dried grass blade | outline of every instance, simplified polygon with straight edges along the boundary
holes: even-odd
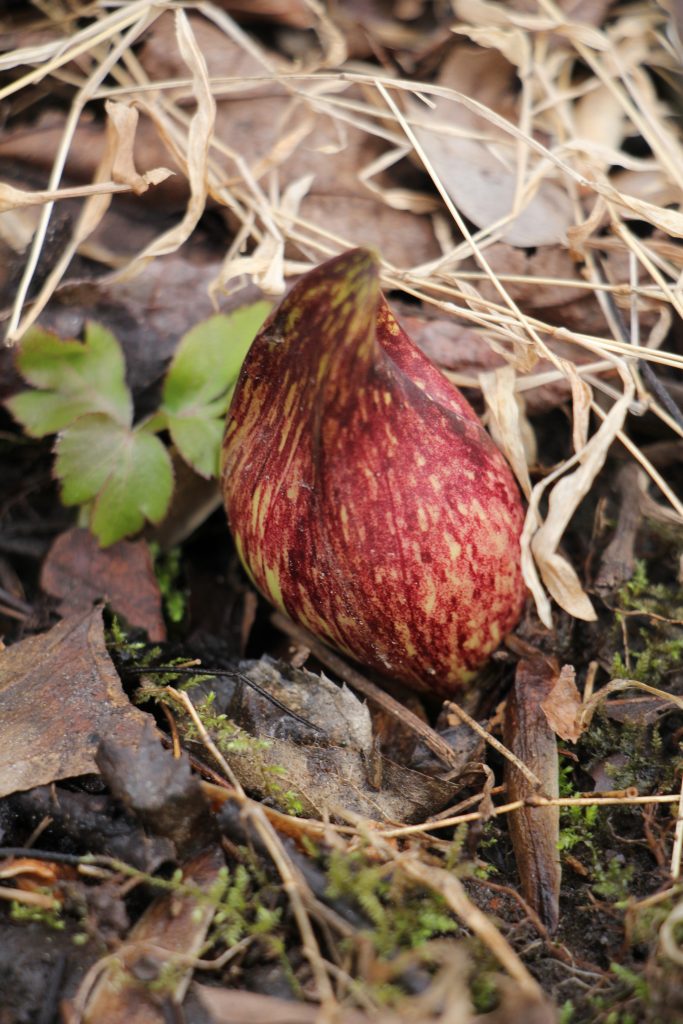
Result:
[[[569,564],[557,551],[562,537],[577,507],[589,491],[593,482],[603,466],[609,449],[622,427],[635,391],[635,386],[632,376],[622,362],[618,366],[625,391],[606,416],[597,431],[575,457],[580,463],[578,468],[558,481],[550,492],[548,514],[544,523],[538,527],[530,540],[530,546],[541,576],[549,592],[559,605],[575,617],[590,621],[596,617],[591,601],[583,590],[576,574]],[[540,496],[548,483],[549,478],[534,488],[536,517]]]
[[[533,430],[524,415],[521,396],[515,392],[516,374],[513,366],[506,366],[496,370],[478,374],[482,391],[490,417],[490,430],[495,442],[505,454],[526,497],[529,498],[532,488],[527,461],[527,447],[522,433],[526,426],[527,441],[530,433],[533,441]]]
[[[110,195],[94,195],[86,201],[71,241],[43,285],[29,312],[22,318],[23,309],[38,262],[55,202],[49,202],[42,211],[24,272],[18,288],[7,330],[5,343],[11,346],[34,323],[46,305],[62,277],[79,245],[92,231],[104,215],[111,199]],[[84,108],[125,51],[129,49],[140,35],[159,15],[159,11],[145,7],[144,13],[112,48],[106,57],[90,76],[74,99],[65,126],[47,187],[52,190],[58,187],[72,140],[79,120]],[[95,183],[100,184],[110,177],[114,156],[111,136],[108,134],[106,148],[95,176]]]
[[[126,276],[141,265],[156,257],[174,252],[187,240],[197,224],[205,208],[208,186],[208,157],[215,121],[216,109],[205,59],[198,45],[187,16],[180,8],[176,13],[176,32],[180,54],[192,73],[194,95],[196,102],[196,110],[190,122],[187,141],[186,165],[190,190],[190,197],[182,220],[151,243],[124,272]]]

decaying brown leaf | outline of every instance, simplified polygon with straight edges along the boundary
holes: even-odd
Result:
[[[542,782],[545,797],[558,797],[558,757],[555,736],[540,705],[550,695],[558,674],[556,665],[543,657],[521,662],[517,668],[514,688],[507,700],[504,719],[503,736],[506,745]],[[550,931],[554,932],[558,925],[561,872],[558,849],[559,831],[559,807],[525,807],[511,813],[509,817],[510,832],[525,899],[536,909]],[[505,775],[508,796],[511,801],[523,800],[535,794],[529,782],[513,764],[506,760]]]
[[[64,778],[97,771],[94,756],[100,736],[107,735],[127,744],[137,744],[149,716],[133,707],[124,694],[117,674],[106,649],[101,608],[87,613],[69,616],[47,633],[28,638],[0,652],[0,796],[31,788]]]
[[[13,794],[9,799],[12,812],[35,828],[49,818],[50,826],[46,836],[50,844],[64,842],[72,849],[82,849],[92,853],[116,858],[143,871],[151,873],[176,859],[176,849],[170,840],[157,835],[151,835],[123,813],[109,794],[94,794],[70,789],[55,783]]]
[[[145,629],[151,642],[165,641],[166,633],[161,606],[161,597],[148,546],[145,541],[121,541],[106,549],[100,548],[95,537],[86,529],[74,528],[58,536],[49,551],[41,569],[41,587],[48,593],[60,599],[58,610],[64,616],[89,610],[96,601],[104,600],[132,626]]]
[[[242,674],[306,720],[314,729],[290,717],[264,697],[236,679],[214,679],[189,692],[197,705],[201,690],[216,693],[211,710],[217,714],[225,713],[256,742],[239,744],[229,755],[231,768],[247,791],[274,798],[277,804],[286,792],[301,802],[307,817],[347,811],[385,822],[414,822],[446,806],[455,790],[453,786],[390,761],[375,751],[369,709],[346,687],[339,688],[324,676],[285,666],[266,658],[258,662],[241,663]]]
[[[532,427],[526,417],[523,399],[515,391],[516,372],[512,366],[506,365],[495,370],[480,374],[480,382],[487,409],[490,417],[489,428],[494,439],[505,455],[525,496],[529,497],[532,487],[528,467],[536,461],[536,442]]]

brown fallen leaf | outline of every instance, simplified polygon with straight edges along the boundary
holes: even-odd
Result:
[[[164,1008],[182,1003],[192,976],[192,962],[199,954],[215,911],[215,906],[211,901],[201,902],[193,895],[172,892],[156,900],[133,927],[126,941],[111,955],[106,955],[101,962],[102,972],[91,993],[79,993],[68,1008],[75,1018],[86,1024],[164,1024],[169,1019]],[[225,861],[220,847],[214,846],[205,851],[184,867],[183,882],[206,893],[212,888]],[[154,991],[153,981],[164,981],[163,995]],[[84,1012],[79,1017],[83,996],[87,996]],[[166,967],[172,967],[172,973],[162,973]]]
[[[480,372],[495,369],[506,364],[504,357],[493,349],[481,332],[464,323],[454,319],[429,318],[412,315],[402,315],[399,309],[399,316],[401,324],[410,337],[428,356],[432,360],[442,367],[470,377],[475,381]]]
[[[70,616],[46,633],[28,638],[0,652],[0,797],[64,778],[98,771],[94,757],[100,735],[115,737],[122,743],[137,744],[149,716],[132,706],[123,692],[119,678],[105,646],[102,612],[99,608],[86,613]]]
[[[503,738],[506,745],[542,782],[544,797],[558,797],[558,757],[555,737],[540,706],[552,690],[558,674],[557,667],[549,660],[539,657],[532,660],[523,660],[518,664],[514,687],[507,700],[503,725]],[[508,822],[524,897],[539,914],[552,934],[558,926],[561,871],[558,849],[559,831],[559,807],[525,807],[510,813]],[[510,761],[506,760],[505,777],[509,801],[524,800],[537,794],[528,780]]]
[[[517,187],[516,140],[481,114],[475,113],[456,99],[433,95],[430,107],[409,97],[408,107],[416,136],[428,160],[450,197],[466,217],[483,230],[514,213]],[[517,120],[514,107],[516,68],[496,50],[457,45],[442,64],[437,83],[473,99],[513,122]],[[574,222],[571,200],[560,184],[545,177],[501,230],[503,240],[513,246],[526,247],[553,245],[566,239],[567,230]]]
[[[369,246],[378,249],[389,262],[398,267],[407,267],[428,262],[439,255],[430,219],[407,211],[393,209],[376,199],[362,195],[320,194],[313,187],[311,193],[301,202],[301,217],[337,235],[353,246]]]
[[[167,639],[161,604],[161,597],[148,546],[144,540],[119,542],[106,549],[101,549],[95,537],[87,529],[73,528],[59,535],[50,549],[42,567],[40,580],[42,589],[47,593],[60,599],[58,611],[63,616],[91,609],[96,601],[104,600],[131,625],[145,629],[151,642],[161,642]]]
[[[457,375],[453,381],[460,387],[477,387],[478,374],[505,367],[509,363],[486,339],[485,332],[474,329],[453,319],[446,320],[439,318],[426,319],[415,316],[400,316],[401,323],[412,339],[437,365]],[[571,397],[571,385],[565,377],[529,386],[533,381],[528,382],[520,375],[517,382],[528,415],[539,415],[566,403]],[[561,341],[555,340],[552,347],[558,356],[572,359],[578,365],[592,361],[591,354]],[[555,369],[548,359],[540,359],[533,368],[533,375],[543,382],[543,375]],[[476,403],[477,392],[471,393]],[[505,246],[514,253],[521,252]],[[485,291],[485,282],[480,290]]]
[[[515,280],[505,281],[506,290],[512,299],[525,309],[538,311],[564,305],[570,302],[585,300],[587,293],[584,280],[580,273],[580,265],[562,245],[543,246],[540,250],[525,250],[500,241],[485,249],[487,262],[496,275],[513,277]],[[491,301],[500,301],[500,296],[490,280],[483,278],[477,288],[483,296]]]
[[[564,665],[547,697],[541,701],[540,706],[551,729],[563,740],[576,743],[585,727],[581,725],[580,716],[582,700],[575,681],[575,671],[573,665]]]

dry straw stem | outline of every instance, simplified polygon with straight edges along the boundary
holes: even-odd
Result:
[[[671,873],[675,879],[680,877],[683,854],[683,780],[681,792],[677,794],[638,795],[627,792],[618,795],[557,798],[550,799],[539,795],[497,806],[484,812],[475,811],[412,825],[381,831],[382,837],[391,838],[428,833],[436,828],[453,827],[476,820],[487,820],[491,813],[495,816],[506,814],[526,806],[598,806],[621,805],[678,804],[678,811],[673,850]],[[584,701],[578,712],[577,723],[581,731],[587,728],[599,707],[606,702],[610,694],[636,689],[673,704],[683,711],[683,698],[634,679],[614,679],[604,686],[601,690]],[[461,709],[455,709],[462,716]]]
[[[487,743],[495,749],[514,766],[527,780],[534,788],[540,790],[542,786],[542,782],[518,757],[467,713],[461,706],[454,702],[446,701],[445,706],[448,712],[458,718],[466,724]]]
[[[683,854],[683,776],[682,774],[681,785],[681,791],[678,806],[678,811],[674,836],[674,842],[672,851],[671,870],[672,878],[676,881],[680,880]]]
[[[489,820],[491,816],[505,815],[525,807],[548,807],[634,805],[663,804],[674,804],[679,802],[680,794],[653,794],[655,795],[602,797],[550,798],[535,796],[494,807],[492,811],[481,812],[475,811],[447,818],[382,830],[379,834],[385,838],[396,838],[420,834],[447,827],[454,827],[474,821]]]
[[[391,207],[433,217],[442,255],[429,263],[400,269],[384,262],[383,281],[470,323],[508,359],[510,369],[481,379],[492,426],[530,502],[522,543],[524,572],[543,622],[551,625],[551,598],[577,617],[591,619],[595,613],[574,569],[558,550],[579,501],[589,492],[615,439],[626,446],[682,521],[683,502],[626,435],[626,416],[647,406],[680,436],[680,428],[647,392],[637,371],[637,360],[681,370],[683,358],[661,349],[672,313],[683,314],[681,250],[664,236],[683,237],[683,214],[673,208],[683,189],[683,148],[678,124],[656,93],[646,68],[674,66],[662,32],[664,14],[655,4],[614,7],[605,28],[573,21],[555,2],[542,0],[534,13],[480,0],[455,1],[454,41],[466,40],[512,64],[522,85],[515,120],[508,120],[474,95],[437,83],[414,82],[359,63],[345,65],[344,40],[320,3],[311,3],[322,53],[307,66],[274,59],[221,9],[208,2],[175,4],[138,0],[116,6],[102,2],[87,6],[88,23],[49,42],[0,56],[0,68],[18,70],[18,77],[0,92],[6,100],[42,80],[74,83],[75,93],[47,188],[32,198],[45,204],[8,325],[7,339],[14,342],[47,304],[73,257],[105,215],[112,193],[141,186],[131,161],[132,132],[112,140],[85,203],[70,244],[31,304],[27,298],[56,202],[70,194],[59,187],[77,123],[90,104],[116,99],[121,109],[142,111],[189,180],[189,197],[183,218],[118,272],[132,274],[146,261],[176,250],[191,234],[208,201],[228,209],[238,228],[212,291],[237,288],[249,278],[270,292],[282,292],[288,276],[351,246],[354,242],[299,214],[312,183],[309,175],[280,188],[279,169],[318,117],[336,125],[341,147],[350,127],[382,141],[389,148],[356,171],[360,190]],[[556,326],[520,308],[510,289],[533,281],[524,275],[495,273],[488,251],[548,186],[562,190],[575,219],[559,242],[586,259],[587,280],[564,280],[549,276],[536,282],[583,289],[587,295],[606,296],[604,330],[594,334]],[[437,106],[440,110],[437,127],[442,140],[468,138],[491,154],[491,167],[509,173],[512,187],[509,213],[472,231],[419,134]],[[259,83],[277,83],[304,120],[294,127],[283,117],[281,136],[265,159],[251,164],[216,130],[215,103],[222,97],[238,98]],[[533,447],[517,396],[548,381],[566,379],[572,391],[574,455],[544,480],[532,487],[527,467]],[[151,82],[131,47],[165,10],[175,11],[178,47],[190,73],[173,80]],[[253,77],[210,77],[187,16],[190,12],[203,18],[251,57],[263,71]],[[376,176],[406,156],[421,165],[432,180],[435,194],[383,186]],[[631,260],[630,280],[606,281],[595,271],[591,255],[595,249]],[[636,157],[622,151],[624,138],[640,134],[652,157]],[[639,314],[658,305],[659,323],[643,343]],[[615,300],[628,308],[631,337],[624,337],[612,310]],[[656,229],[651,237],[637,237],[629,225],[634,218]],[[592,356],[588,366],[565,356],[567,345]],[[572,74],[577,58],[592,72],[579,81]],[[534,367],[541,356],[553,367],[539,375]],[[457,117],[464,111],[477,128],[464,128]],[[553,349],[557,340],[566,346],[561,358]],[[25,195],[16,195],[13,207],[29,201]],[[591,431],[591,411],[602,421]]]
[[[86,198],[92,196],[110,195],[138,190],[132,182],[115,181],[113,180],[89,185],[51,190],[28,191],[17,189],[4,183],[0,183],[0,214],[12,209],[28,207],[75,198]],[[160,183],[172,174],[171,170],[159,168],[138,177],[148,186]]]
[[[669,914],[660,928],[659,937],[661,952],[672,961],[679,965],[683,965],[683,951],[678,937],[680,926],[683,921],[683,902],[679,902]]]

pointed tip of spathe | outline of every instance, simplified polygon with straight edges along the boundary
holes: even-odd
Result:
[[[322,307],[329,303],[341,320],[345,311],[349,313],[353,310],[357,316],[370,318],[380,299],[380,263],[378,253],[370,248],[360,247],[348,250],[320,264],[297,281],[286,301],[287,305],[300,309],[308,305]]]
[[[378,278],[381,261],[381,257],[379,251],[373,247],[358,247],[343,252],[320,266],[325,268],[327,272],[333,271],[344,274],[370,275]]]

